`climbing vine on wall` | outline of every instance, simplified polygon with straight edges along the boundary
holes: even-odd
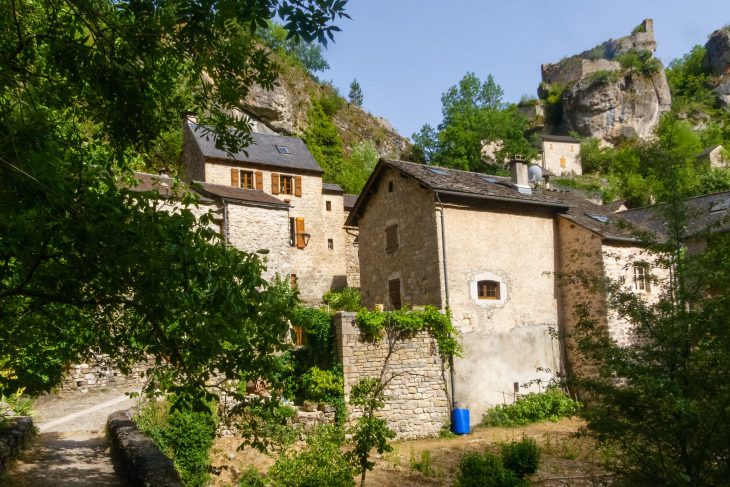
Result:
[[[367,339],[374,341],[380,341],[385,334],[394,335],[400,340],[411,338],[422,331],[426,331],[437,343],[440,355],[442,359],[452,356],[461,356],[461,347],[457,340],[458,333],[451,322],[451,316],[448,310],[444,313],[432,306],[427,306],[422,310],[369,311],[363,308],[357,313],[356,324],[363,336]]]

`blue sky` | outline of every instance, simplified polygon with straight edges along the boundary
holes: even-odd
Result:
[[[338,22],[342,30],[324,54],[332,68],[319,75],[321,79],[332,81],[346,97],[352,78],[358,78],[364,94],[364,108],[375,115],[385,117],[403,136],[409,136],[425,123],[436,125],[441,121],[441,94],[460,80],[467,71],[474,71],[482,80],[491,73],[505,91],[505,101],[517,102],[522,94],[535,95],[540,79],[540,66],[590,48],[608,39],[626,35],[645,18],[654,18],[658,57],[665,63],[688,52],[694,44],[704,44],[712,31],[730,22],[730,0],[615,0],[611,1],[579,0],[562,1],[524,0],[450,0],[349,0],[347,10],[354,20]]]

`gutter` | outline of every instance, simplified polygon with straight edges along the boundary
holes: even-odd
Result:
[[[446,310],[449,312],[449,307],[450,303],[449,298],[448,275],[447,257],[445,233],[445,214],[443,204],[440,199],[439,193],[434,191],[437,200],[440,207],[441,229],[441,241],[444,277],[444,286]],[[449,355],[449,360],[452,406],[452,410],[457,408],[456,393],[455,382],[456,384],[456,377],[454,365],[453,355]]]
[[[495,196],[488,196],[477,194],[433,189],[434,193],[465,198],[471,198],[506,202],[520,204],[524,204],[536,206],[543,206],[568,210],[571,205],[540,201],[536,201],[501,197]]]

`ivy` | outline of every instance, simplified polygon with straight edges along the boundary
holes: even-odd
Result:
[[[396,334],[398,339],[403,340],[413,337],[421,331],[425,331],[437,342],[440,356],[444,359],[451,356],[461,356],[462,350],[457,338],[458,334],[451,321],[451,316],[448,310],[444,313],[432,306],[427,306],[421,310],[409,310],[405,309],[385,312],[379,311],[369,311],[363,308],[357,313],[356,325],[366,339],[373,341],[380,341],[385,333]]]

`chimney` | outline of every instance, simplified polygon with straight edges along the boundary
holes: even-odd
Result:
[[[521,193],[526,194],[531,194],[532,192],[529,184],[528,173],[528,166],[526,161],[520,157],[517,156],[509,161],[512,186]]]

